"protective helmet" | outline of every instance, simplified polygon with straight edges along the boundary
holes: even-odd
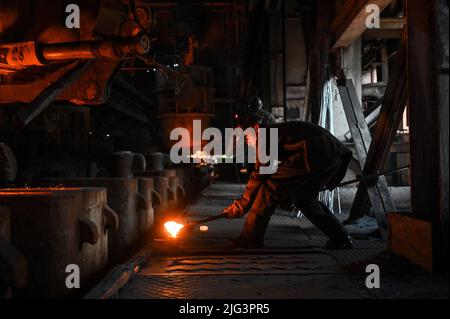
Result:
[[[251,112],[255,112],[261,110],[263,107],[263,103],[261,99],[259,97],[255,96],[256,97],[253,97],[248,106],[249,111]]]

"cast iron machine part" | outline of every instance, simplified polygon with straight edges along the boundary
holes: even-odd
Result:
[[[57,96],[75,80],[81,74],[86,71],[90,64],[92,60],[83,60],[75,67],[62,76],[59,80],[54,83],[50,85],[45,89],[28,105],[24,107],[18,112],[13,116],[13,122],[19,127],[24,127],[40,114],[55,100]]]
[[[49,86],[43,91],[26,107],[17,113],[14,117],[14,121],[18,127],[24,127],[29,123],[52,103],[60,93],[84,72],[86,71],[92,61],[99,58],[114,58],[121,59],[130,54],[142,55],[148,52],[150,48],[150,39],[144,32],[133,37],[114,38],[107,40],[86,41],[48,44],[39,44],[32,41],[20,43],[0,45],[0,63],[6,63],[9,67],[19,68],[33,66],[43,66],[52,61],[81,60],[79,64],[65,74],[57,81]]]
[[[32,41],[18,43],[0,44],[0,63],[8,66],[17,68],[33,66],[43,66],[53,61],[76,60],[81,59],[86,60],[100,58],[116,58],[120,59],[124,58],[129,54],[137,54],[142,55],[147,53],[150,48],[150,38],[145,33],[141,33],[133,37],[118,37],[105,40],[96,40],[73,42],[43,44]]]

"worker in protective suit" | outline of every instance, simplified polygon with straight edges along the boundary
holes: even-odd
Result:
[[[259,97],[256,96],[252,98],[247,106],[247,108],[242,115],[246,118],[249,116],[254,116],[257,121],[259,126],[264,127],[268,127],[275,124],[276,120],[273,114],[263,109],[264,105],[262,101]],[[243,163],[242,166],[246,171],[250,172],[254,170],[254,163]],[[244,146],[248,147],[248,143]]]
[[[303,214],[307,218],[329,238],[327,245],[327,249],[347,249],[352,247],[352,242],[345,229],[333,213],[322,203],[318,201],[319,192],[325,189],[331,190],[337,187],[345,175],[352,153],[328,131],[320,126],[298,121],[275,124],[269,127],[278,128],[278,170],[272,174],[260,174],[257,161],[256,168],[252,173],[241,198],[236,200],[228,207],[224,209],[223,214],[228,218],[238,218],[247,214],[246,222],[239,237],[228,242],[229,248],[240,247],[262,247],[265,233],[272,215],[279,204],[286,201],[291,201]],[[253,112],[241,117],[240,126],[244,129],[252,126],[257,131],[262,125],[263,119],[260,114]]]

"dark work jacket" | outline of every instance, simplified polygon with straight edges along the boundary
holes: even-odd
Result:
[[[345,175],[353,153],[341,143],[327,130],[319,126],[304,122],[288,122],[270,126],[278,129],[278,170],[273,174],[268,175],[259,174],[259,169],[261,164],[257,163],[256,168],[252,173],[241,198],[234,201],[226,210],[230,216],[241,216],[251,209],[257,214],[262,214],[264,210],[272,201],[271,196],[279,197],[282,185],[288,185],[292,182],[302,180],[309,181],[314,189],[314,180],[324,172],[328,174],[325,186],[330,190],[336,188]],[[267,192],[260,192],[262,186]],[[266,137],[267,145],[271,138]],[[268,144],[266,150],[270,149]]]
[[[267,127],[268,133],[270,128],[278,128],[278,158],[279,164],[277,172],[271,175],[265,176],[274,179],[295,178],[307,174],[313,174],[326,169],[334,165],[337,160],[342,161],[341,169],[339,169],[326,185],[328,189],[334,189],[345,176],[347,168],[353,153],[338,140],[328,131],[320,126],[305,122],[296,121],[277,124]],[[271,138],[266,138],[268,144]],[[269,149],[267,145],[266,149]]]

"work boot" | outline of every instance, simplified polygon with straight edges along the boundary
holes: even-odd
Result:
[[[326,245],[326,249],[331,250],[344,250],[353,248],[353,244],[350,236],[347,236],[340,239],[330,239],[328,240]]]

